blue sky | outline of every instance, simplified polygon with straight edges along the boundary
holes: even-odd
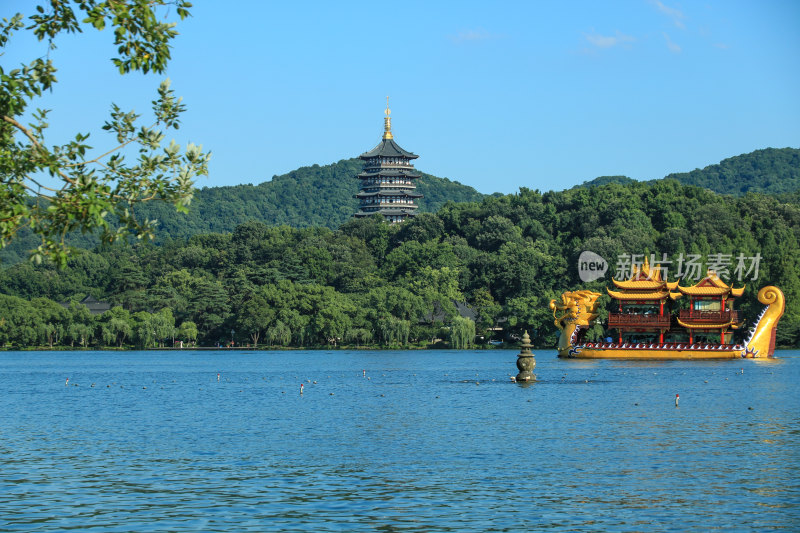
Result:
[[[768,147],[800,147],[800,1],[685,1],[657,0],[545,2],[340,2],[196,1],[191,18],[181,23],[167,75],[188,108],[176,141],[199,143],[213,152],[210,177],[198,180],[198,187],[258,183],[304,165],[327,164],[368,151],[380,141],[386,95],[390,96],[395,141],[420,156],[415,165],[423,171],[462,182],[482,192],[515,192],[521,187],[557,191],[602,175],[625,175],[638,179],[653,179],[719,162],[724,158]],[[62,37],[51,56],[59,69],[59,85],[35,106],[51,108],[49,140],[54,144],[86,131],[97,149],[112,147],[113,139],[99,130],[113,101],[125,109],[145,112],[162,76],[119,75],[109,60],[115,54],[111,32],[87,29],[83,35]],[[44,53],[42,45],[20,35],[1,62],[5,69]],[[33,1],[4,1],[1,16],[30,12]]]

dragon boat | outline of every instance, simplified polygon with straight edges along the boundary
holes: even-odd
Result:
[[[693,359],[770,358],[774,356],[777,325],[785,309],[785,298],[781,290],[773,286],[766,286],[760,289],[757,296],[760,303],[766,306],[742,341],[734,342],[734,332],[746,325],[732,305],[745,289],[729,286],[712,270],[694,286],[686,287],[662,279],[661,270],[656,264],[652,269],[646,261],[639,267],[634,267],[631,277],[626,280],[612,280],[616,288],[606,290],[612,301],[613,312],[609,312],[605,325],[606,337],[601,342],[586,341],[586,331],[598,322],[598,300],[600,293],[584,290],[563,293],[560,300],[550,300],[556,327],[560,330],[558,357],[589,359]],[[677,305],[680,298],[688,298],[688,308]]]

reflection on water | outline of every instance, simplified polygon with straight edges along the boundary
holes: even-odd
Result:
[[[0,353],[4,390],[0,406],[0,530],[205,531],[281,530],[348,531],[521,531],[536,528],[577,531],[677,529],[681,530],[798,528],[800,517],[799,352],[782,352],[779,361],[647,362],[557,360],[553,352],[537,353],[537,383],[514,385],[516,351],[466,352],[187,352]]]

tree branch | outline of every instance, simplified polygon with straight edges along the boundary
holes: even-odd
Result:
[[[32,133],[13,118],[3,115],[2,117],[3,121],[10,124],[22,132],[31,142],[34,147],[41,153],[47,153],[47,150],[43,147]],[[58,173],[61,178],[72,185],[77,183],[59,170]]]
[[[91,160],[85,161],[78,163],[66,164],[62,167],[67,168],[86,164],[99,163],[99,160],[107,156],[108,155],[120,150],[137,139],[134,135],[133,137],[116,147],[102,154]],[[159,124],[156,122],[149,128],[152,128]]]
[[[58,192],[57,190],[43,185],[41,184],[36,180],[30,177],[26,177],[25,179],[30,181],[34,184],[41,189],[44,189],[51,192]],[[37,196],[42,196],[50,198],[46,195],[43,195],[37,192]],[[33,190],[28,187],[23,184],[23,186],[24,186],[30,190]]]
[[[52,201],[53,197],[46,194],[41,193],[24,183],[22,183],[21,186],[32,193],[37,197],[41,197],[46,199]],[[55,190],[47,188],[48,187],[42,187],[44,188],[51,191],[56,192]]]
[[[32,133],[13,118],[3,115],[2,120],[12,125],[18,129],[26,135],[36,148],[40,151],[45,151],[41,145]]]

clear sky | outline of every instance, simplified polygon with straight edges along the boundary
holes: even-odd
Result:
[[[623,175],[649,180],[715,163],[725,158],[767,147],[800,147],[800,1],[665,0],[589,1],[316,2],[196,0],[192,18],[181,23],[167,75],[188,108],[176,140],[197,142],[213,152],[210,177],[198,180],[198,187],[262,182],[301,166],[330,163],[368,151],[381,139],[386,95],[390,96],[395,141],[418,156],[418,169],[465,183],[484,193],[517,191],[521,187],[556,191],[604,175]],[[99,149],[111,147],[114,139],[99,130],[113,101],[125,109],[146,112],[162,76],[120,75],[109,60],[115,53],[110,30],[62,38],[51,55],[60,71],[54,92],[34,105],[52,109],[50,142],[64,141],[78,132],[93,132],[90,141]],[[19,37],[0,61],[5,70],[45,53],[41,44]],[[5,18],[17,11],[29,14],[35,1],[4,0],[0,12]]]

